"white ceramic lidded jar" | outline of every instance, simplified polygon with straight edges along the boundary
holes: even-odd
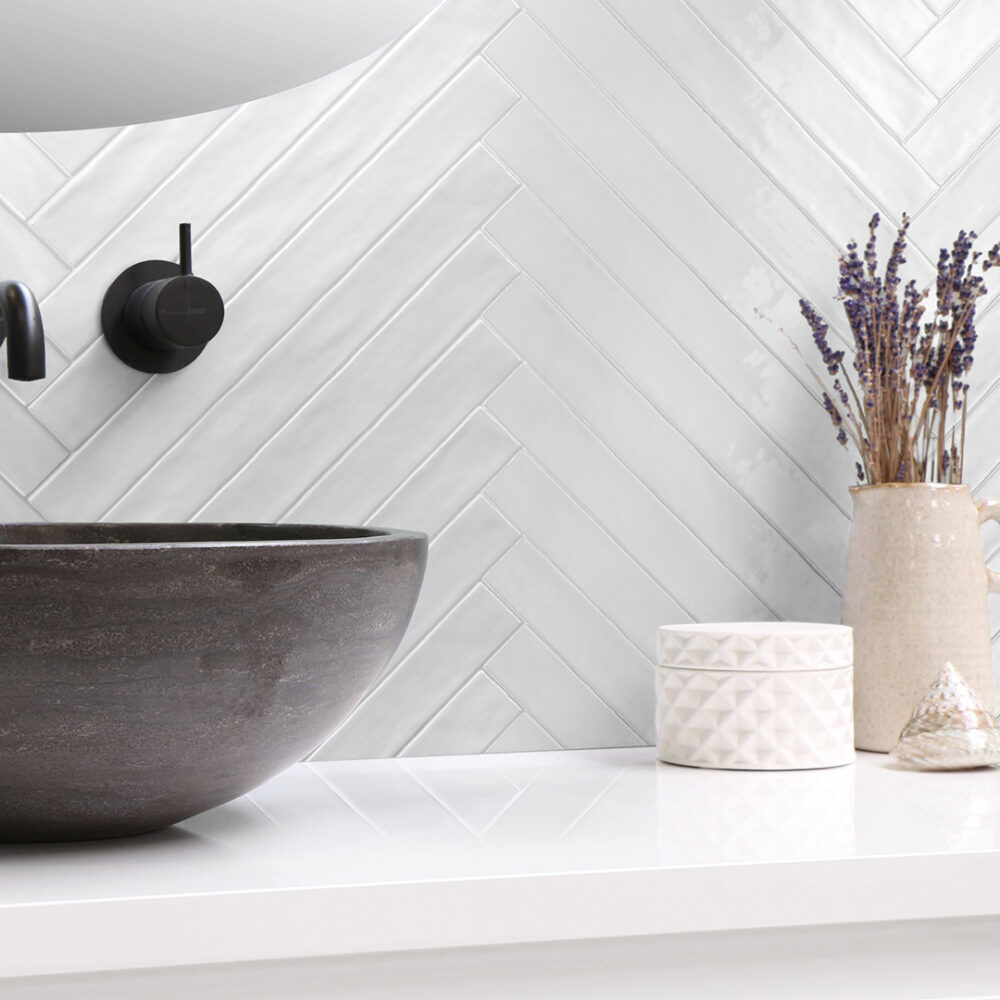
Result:
[[[714,768],[774,770],[835,767],[854,761],[853,698],[853,638],[849,626],[818,623],[772,622],[666,625],[659,629],[659,664],[657,670],[657,727],[659,759],[669,763]]]

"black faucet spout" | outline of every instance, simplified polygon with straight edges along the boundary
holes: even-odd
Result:
[[[0,311],[5,327],[0,333],[0,344],[6,337],[7,345],[8,377],[15,380],[30,381],[45,378],[45,348],[43,326],[37,300],[29,287],[20,281],[0,281]]]

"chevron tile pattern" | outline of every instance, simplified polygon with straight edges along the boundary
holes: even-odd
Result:
[[[408,635],[377,687],[316,756],[331,759],[652,743],[655,626],[692,620],[764,618],[839,619],[852,461],[836,449],[808,373],[788,341],[811,348],[796,314],[799,295],[810,296],[834,319],[834,254],[878,210],[892,221],[905,209],[914,217],[911,267],[921,276],[961,225],[1000,240],[1000,95],[1000,4],[977,0],[445,0],[428,19],[387,49],[326,79],[259,102],[181,120],[90,132],[0,136],[0,222],[6,269],[39,293],[50,338],[50,377],[43,385],[0,382],[0,517],[9,520],[306,520],[394,524],[426,530],[432,537],[429,576]],[[149,378],[119,365],[99,338],[98,305],[108,282],[135,260],[172,254],[178,220],[194,223],[196,268],[218,284],[228,304],[225,330],[196,366],[175,377]],[[1000,310],[984,313],[968,469],[979,494],[1000,493]]]

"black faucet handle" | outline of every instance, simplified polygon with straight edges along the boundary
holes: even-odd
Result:
[[[191,235],[191,223],[181,223],[179,226],[179,264],[181,271],[181,275],[193,275],[192,266]]]
[[[109,343],[119,358],[134,368],[153,373],[176,371],[192,362],[222,326],[225,310],[221,294],[208,280],[192,274],[191,223],[181,223],[179,227],[179,265],[164,261],[147,261],[133,266],[121,274],[109,288],[102,309],[102,324]]]

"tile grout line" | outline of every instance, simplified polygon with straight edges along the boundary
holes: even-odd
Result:
[[[792,454],[760,423],[698,359],[691,354],[683,340],[653,313],[649,308],[600,257],[532,189],[522,186],[572,242],[576,243],[601,271],[607,275],[651,322],[669,336],[677,346],[705,376],[719,388],[735,408],[744,414],[750,424],[754,426],[837,507],[846,515],[846,510]],[[699,284],[746,329],[749,334],[816,399],[818,404],[818,398],[808,387],[804,379],[794,373],[753,331],[746,320],[718,296],[711,286],[655,229],[653,234],[680,264],[688,270]],[[625,197],[570,144],[572,148],[631,211],[642,220],[642,215]],[[527,274],[516,259],[512,258],[522,273]],[[489,238],[496,242],[492,234],[486,233]]]
[[[723,486],[727,487],[760,517],[836,594],[840,592],[832,579],[793,541],[773,518],[731,481],[725,473],[655,401],[651,399],[600,345],[577,323],[533,276],[523,273],[522,279],[530,281],[538,292],[563,319],[611,368],[619,378],[675,432],[719,479]],[[556,397],[614,456],[701,545],[767,608],[776,614],[767,601],[736,573],[726,560],[709,545],[666,500],[650,487],[645,478],[632,463],[621,455],[618,449],[549,382],[536,372],[537,376]],[[484,321],[501,336],[500,332],[484,316]]]
[[[318,397],[367,349],[374,340],[385,332],[413,303],[476,239],[478,232],[474,232],[433,271],[386,319],[366,340],[334,369],[329,376],[277,429],[261,442],[249,458],[189,516],[194,519],[243,473],[266,448]],[[466,336],[478,321],[478,317],[464,328],[429,361],[410,382],[402,395],[396,396],[390,405],[393,409],[411,388],[444,357],[457,342]],[[334,464],[347,454],[387,415],[384,411],[374,422],[366,426],[351,442]],[[196,430],[193,425],[146,475],[151,474],[167,456]],[[237,389],[240,383],[236,383],[216,401],[216,405]],[[512,277],[496,295],[500,295],[514,278]],[[199,419],[199,423],[210,415],[210,409]],[[140,479],[132,487],[139,485]]]
[[[319,489],[351,455],[355,454],[378,428],[383,425],[424,382],[432,373],[432,368],[426,368],[407,388],[404,393],[397,397],[362,434],[358,435],[349,447],[315,479],[311,481],[283,511],[277,518],[281,521],[293,514],[295,510]],[[470,326],[446,348],[438,359],[438,364],[468,339],[482,320],[478,318],[468,325]],[[478,406],[497,388],[492,386],[480,400]],[[369,510],[366,516],[371,516],[374,510]]]
[[[448,614],[440,620],[400,662],[383,677],[378,680],[377,686],[371,689],[365,697],[342,723],[338,730],[349,723],[352,718],[367,705],[376,692],[381,689],[390,678],[399,674],[416,650],[425,644],[444,622],[446,618],[478,588],[487,589],[481,580],[475,583],[460,599],[451,609]],[[508,640],[508,635],[487,653],[483,662],[487,662]],[[400,748],[388,756],[396,757],[400,754]],[[333,733],[323,745],[331,740],[337,733]],[[477,666],[476,671],[483,668]]]
[[[784,12],[776,6],[774,0],[760,0],[772,13],[807,50],[819,64],[825,67],[828,71],[869,114],[873,118],[882,126],[883,130],[899,142],[903,139],[877,111],[868,104],[857,90],[804,35]],[[904,59],[899,57],[885,41],[880,34],[870,27],[867,21],[852,5],[848,4],[851,11],[877,41],[892,57],[923,89],[934,100],[935,108],[939,102],[938,96],[909,66]]]
[[[348,718],[344,720],[345,724],[354,714],[366,704],[373,695],[413,657],[421,648],[425,646],[467,599],[480,587],[486,589],[482,579],[510,550],[517,542],[516,538],[507,549],[488,566],[479,579],[475,581],[450,603],[428,629],[400,659],[393,665],[391,660],[386,666],[385,673],[377,678],[375,683]],[[511,613],[509,608],[504,605],[505,609]],[[520,617],[515,615],[516,620],[520,621]]]
[[[737,150],[748,159],[831,246],[836,252],[841,249],[826,230],[788,189],[787,185],[751,155],[722,122],[708,104],[701,100],[665,61],[639,34],[611,4],[611,0],[597,0],[636,42],[670,77],[688,97],[730,141]],[[680,0],[691,15],[715,41],[757,84],[783,111],[822,157],[866,198],[886,215],[885,206],[880,204],[869,185],[848,168],[826,143],[796,114],[778,94],[728,43],[686,0]],[[776,265],[772,264],[749,236],[744,234],[745,239],[789,285],[793,284]],[[742,232],[730,217],[703,193],[706,199],[735,231]],[[905,149],[906,154],[932,182],[936,183]],[[700,191],[686,173],[677,168],[683,177]],[[889,133],[889,137],[899,146],[898,140]]]
[[[734,407],[745,416],[749,423],[754,426],[808,479],[837,507],[847,514],[843,507],[787,449],[760,423],[698,359],[691,354],[683,340],[653,314],[646,305],[610,268],[598,254],[594,251],[532,190],[530,196],[536,200],[555,225],[593,261],[594,265],[607,275],[654,325],[668,335],[680,351],[684,353],[698,370],[721,391]],[[514,259],[522,275],[530,279],[556,307],[562,315],[566,313],[546,289]],[[776,358],[773,352],[752,331],[748,324],[726,304],[722,303],[760,345]],[[672,247],[661,238],[665,248],[703,284],[703,280]],[[712,288],[706,284],[706,290],[717,299],[718,297]],[[630,381],[634,389],[647,399],[646,394]],[[579,328],[579,324],[567,316],[573,326]],[[787,371],[788,366],[777,359]],[[493,236],[487,232],[488,237],[496,242]],[[818,397],[810,393],[818,402]],[[617,369],[616,364],[609,360]]]
[[[428,756],[427,754],[407,755],[407,750],[440,718],[447,708],[455,702],[463,692],[470,688],[478,676],[484,675],[483,667],[479,667],[473,674],[468,677],[458,690],[448,697],[445,701],[423,725],[419,727],[409,740],[400,750],[396,756],[400,757],[409,756],[413,757]],[[482,748],[475,751],[457,751],[458,754],[472,753],[479,754],[483,752]],[[491,678],[487,678],[509,698],[510,696]],[[429,756],[441,756],[439,753]],[[443,756],[451,756],[450,752]]]
[[[523,445],[503,468],[499,470],[495,479],[518,458],[523,456],[533,463],[555,490],[593,526],[594,530],[607,540],[627,563],[646,579],[650,585],[656,588],[692,620],[692,616],[684,608],[682,602],[641,563],[624,546],[608,527],[598,520],[582,501],[561,482],[554,475],[528,448]],[[500,502],[489,495],[489,483],[483,489],[483,495],[517,528],[517,523],[511,519]],[[533,536],[521,530],[522,536],[536,546],[544,554],[548,556],[540,542]],[[554,558],[549,556],[550,561],[557,565]],[[596,601],[591,597],[592,604],[599,606]],[[618,625],[619,631],[625,631]]]
[[[509,606],[504,599],[484,577],[482,585],[521,622],[521,627],[527,631],[557,659],[619,722],[639,740],[639,745],[647,745],[644,738],[630,722],[625,719],[618,710],[611,705],[602,693],[596,690],[558,650],[527,621]],[[592,602],[556,567],[552,567],[567,587],[575,591],[593,608]],[[553,565],[543,553],[539,552],[531,542],[525,539],[526,543],[542,557],[548,565]],[[500,685],[500,680],[488,671],[488,659],[482,668]],[[635,649],[631,641],[623,637],[629,646]],[[606,621],[605,615],[597,609],[601,618]]]

